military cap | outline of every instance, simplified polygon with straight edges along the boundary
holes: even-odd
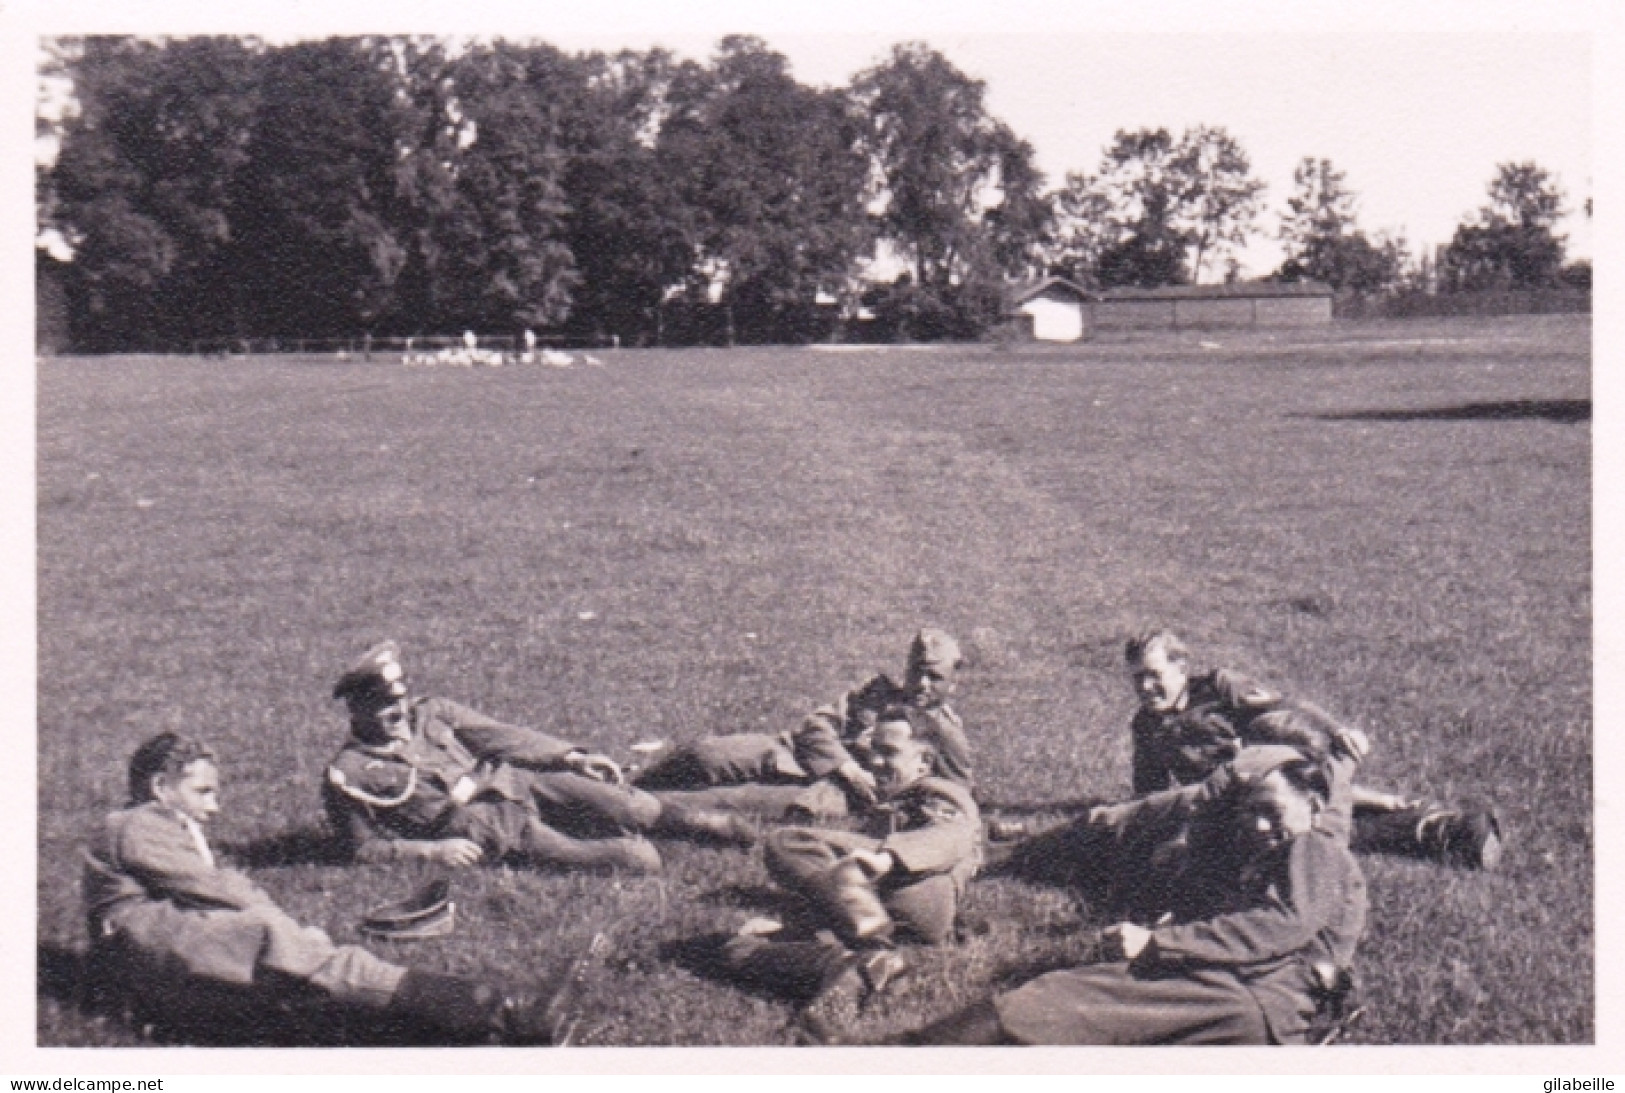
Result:
[[[444,877],[430,883],[406,899],[382,905],[367,912],[361,926],[363,932],[376,938],[392,940],[414,940],[445,936],[453,932],[455,925],[455,903],[450,900],[450,881]]]
[[[909,662],[911,666],[957,668],[962,661],[961,649],[956,640],[944,630],[934,627],[924,627],[915,635],[909,651]]]
[[[343,673],[335,685],[332,696],[336,699],[347,699],[366,696],[401,698],[405,696],[404,670],[400,664],[398,643],[391,640],[383,642],[369,650]]]

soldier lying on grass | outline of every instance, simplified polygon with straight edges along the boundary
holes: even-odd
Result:
[[[1291,700],[1228,668],[1193,674],[1185,645],[1169,630],[1153,630],[1126,642],[1126,662],[1141,706],[1133,720],[1133,791],[1137,795],[1199,781],[1243,747],[1263,743],[1295,743],[1323,755],[1341,754],[1359,760],[1370,746],[1362,732],[1338,723],[1326,712],[1306,702]],[[1489,810],[1454,808],[1416,801],[1355,786],[1354,791],[1355,845],[1492,870],[1499,864],[1503,846],[1498,821]]]
[[[972,785],[971,753],[962,722],[949,703],[963,659],[957,642],[943,630],[928,626],[917,633],[910,648],[904,683],[900,686],[885,674],[876,675],[831,704],[817,708],[797,729],[778,734],[742,733],[701,738],[670,750],[636,778],[638,787],[658,792],[663,799],[688,802],[698,807],[724,808],[777,820],[797,811],[836,816],[874,804],[877,793],[875,778],[864,763],[877,716],[886,709],[904,709],[917,737],[935,748],[940,776],[968,787]]]
[[[767,836],[764,855],[770,876],[802,901],[802,921],[788,928],[773,920],[754,919],[721,946],[719,969],[730,978],[799,995],[808,1002],[799,1019],[803,1038],[819,1043],[843,1035],[866,1000],[904,972],[907,964],[894,947],[902,939],[937,945],[952,936],[960,895],[980,864],[980,817],[970,794],[960,783],[935,775],[936,749],[913,736],[905,711],[893,709],[874,726],[868,752],[876,799],[850,820],[850,829],[786,827]]]
[[[314,989],[343,1006],[378,1015],[380,1020],[441,1040],[545,1044],[559,1041],[568,1026],[572,974],[557,975],[539,991],[518,991],[483,982],[406,968],[383,960],[359,946],[335,945],[323,931],[298,924],[244,874],[218,865],[203,830],[219,809],[218,774],[212,751],[198,742],[165,732],[144,743],[130,760],[128,806],[107,816],[86,855],[85,893],[94,967],[119,970],[129,989],[140,992],[198,982],[250,989],[272,999],[287,988]]]
[[[642,834],[696,837],[747,845],[755,841],[754,827],[738,816],[693,810],[624,784],[619,767],[608,758],[532,729],[504,724],[445,698],[409,698],[396,643],[386,642],[369,651],[339,679],[333,693],[349,707],[351,737],[328,769],[323,791],[330,821],[356,861],[420,859],[464,867],[482,860],[659,871],[662,858]]]
[[[1125,919],[1102,934],[1104,962],[1051,972],[906,1036],[902,1042],[918,1044],[1283,1044],[1305,1043],[1323,1005],[1335,1005],[1352,981],[1352,962],[1367,910],[1365,882],[1347,847],[1346,793],[1339,805],[1326,770],[1291,747],[1248,747],[1196,786],[1168,790],[1119,805],[1097,807],[1078,823],[1042,837],[1045,854],[1068,857],[1077,869],[1132,888],[1150,926]]]

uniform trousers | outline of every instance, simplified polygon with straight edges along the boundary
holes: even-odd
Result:
[[[698,789],[747,783],[777,783],[806,784],[809,776],[796,760],[792,749],[782,737],[760,733],[739,733],[700,739],[678,746],[637,777],[636,784],[644,789]]]
[[[1251,992],[1231,971],[1216,967],[1194,968],[1167,975],[1143,975],[1126,962],[1116,962],[1051,972],[993,1000],[1004,1034],[1017,1043],[1060,1045],[1268,1044],[1272,1041],[1264,1014]]]
[[[166,901],[144,901],[113,909],[102,921],[100,942],[113,944],[121,954],[162,975],[190,977],[233,986],[252,986],[264,971],[303,981],[345,1003],[376,1009],[388,1003],[406,972],[404,968],[382,960],[359,946],[336,946],[323,930],[302,925],[270,902],[243,909],[184,909]]]
[[[855,850],[878,851],[884,847],[883,840],[851,832],[798,827],[775,830],[765,842],[765,861],[769,874],[782,886],[792,892],[818,900],[820,883],[836,863]],[[950,937],[956,916],[958,892],[952,875],[932,874],[921,877],[884,877],[875,887],[881,901],[899,928],[925,944],[937,944]]]

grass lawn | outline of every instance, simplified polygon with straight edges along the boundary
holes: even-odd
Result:
[[[124,761],[137,742],[164,728],[200,733],[222,750],[226,808],[213,840],[259,863],[254,875],[293,913],[351,941],[362,909],[413,886],[410,868],[333,868],[296,852],[319,816],[318,782],[346,727],[328,692],[341,667],[383,636],[400,640],[417,688],[629,758],[633,741],[787,725],[875,669],[899,671],[911,632],[932,621],[965,638],[972,660],[956,702],[978,750],[978,778],[993,815],[1055,815],[1080,796],[1126,794],[1132,697],[1121,666],[1122,638],[1152,621],[1178,629],[1204,662],[1244,669],[1362,724],[1377,743],[1362,780],[1382,788],[1496,804],[1510,841],[1502,871],[1486,875],[1391,858],[1364,857],[1373,906],[1361,963],[1372,1010],[1353,1038],[1366,1043],[1592,1042],[1594,1035],[1589,320],[1565,317],[1348,326],[1288,334],[1188,334],[1060,347],[615,352],[600,367],[461,369],[307,359],[43,358],[38,371],[40,1044],[134,1044],[142,1031],[84,1009],[74,986],[84,935],[76,852],[101,814],[122,802]],[[735,925],[770,897],[759,854],[667,842],[668,872],[658,880],[480,868],[457,877],[462,924],[454,937],[386,950],[433,968],[517,973],[606,929],[615,947],[588,987],[600,1043],[784,1044],[788,1004],[697,975],[682,958],[684,940]],[[958,943],[916,955],[919,971],[873,1011],[872,1034],[902,1029],[1082,952],[1099,918],[1067,892],[1001,877],[972,885]]]

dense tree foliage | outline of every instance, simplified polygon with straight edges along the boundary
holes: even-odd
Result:
[[[1032,147],[986,109],[984,84],[962,73],[938,52],[916,43],[896,47],[888,59],[855,78],[852,92],[867,124],[865,144],[870,156],[880,237],[908,263],[909,277],[876,296],[876,305],[897,317],[903,335],[926,338],[974,335],[996,318],[1002,279],[1034,270],[1048,212]]]
[[[1565,212],[1563,191],[1547,171],[1533,162],[1515,163],[1500,163],[1488,187],[1489,202],[1478,211],[1475,220],[1460,224],[1442,257],[1439,270],[1442,288],[1453,291],[1548,288],[1558,284],[1563,268],[1566,240],[1553,230]]]
[[[1346,186],[1346,174],[1336,169],[1328,159],[1305,157],[1294,170],[1294,189],[1281,220],[1280,236],[1288,255],[1274,277],[1288,281],[1308,279],[1324,282],[1336,289],[1370,293],[1398,287],[1409,259],[1403,241],[1390,237],[1369,238],[1357,226],[1355,194]]]
[[[801,341],[829,336],[839,321],[864,320],[869,336],[919,340],[976,337],[1005,318],[1010,282],[1053,271],[1092,287],[1168,285],[1239,273],[1235,253],[1254,232],[1263,190],[1238,139],[1219,127],[1118,131],[1092,173],[1072,173],[1048,195],[1031,146],[988,110],[986,86],[922,43],[900,45],[844,88],[813,88],[796,81],[786,58],[755,37],[729,36],[706,62],[680,61],[663,51],[568,54],[542,43],[417,37],[340,38],[271,47],[251,38],[48,38],[38,132],[56,144],[56,157],[35,174],[41,236],[69,249],[72,260],[43,266],[61,293],[74,347],[91,350],[158,348],[243,338],[546,332],[622,340]],[[1563,191],[1535,163],[1500,164],[1483,209],[1460,227],[1438,266],[1445,290],[1588,285],[1590,266],[1563,267]],[[1409,263],[1402,240],[1362,233],[1345,177],[1325,159],[1300,162],[1279,232],[1288,254],[1276,278],[1324,280],[1339,288],[1373,292],[1395,286]],[[907,270],[889,284],[864,279],[889,266]]]

